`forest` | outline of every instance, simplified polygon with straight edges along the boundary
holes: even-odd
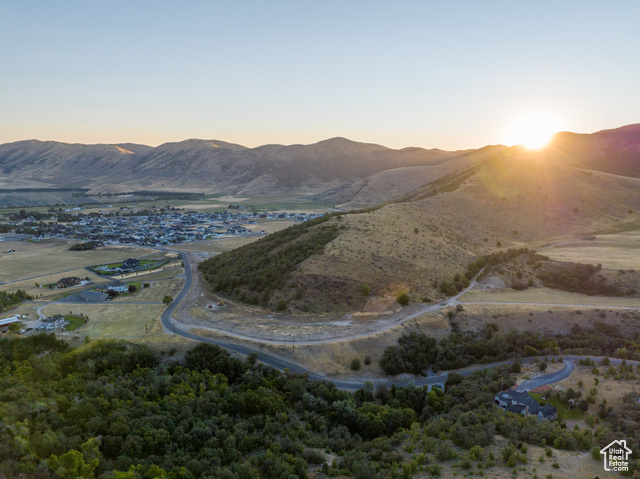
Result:
[[[624,430],[634,451],[638,453],[638,434],[626,418],[640,418],[640,404],[629,402],[624,412],[608,411],[609,418],[620,418],[613,426],[569,431],[560,425],[509,413],[491,404],[495,393],[514,384],[506,367],[487,369],[466,377],[452,374],[444,391],[412,387],[402,388],[367,385],[355,393],[338,390],[333,384],[267,368],[253,358],[238,360],[216,346],[201,344],[188,351],[182,360],[154,352],[146,346],[111,340],[88,342],[74,349],[53,335],[43,334],[21,338],[0,340],[0,477],[118,479],[155,478],[282,478],[287,479],[313,477],[406,478],[421,470],[437,477],[442,461],[455,460],[464,465],[470,461],[483,470],[520,461],[522,442],[570,450],[590,450]],[[483,448],[493,443],[497,433],[511,440],[500,458],[484,452]]]

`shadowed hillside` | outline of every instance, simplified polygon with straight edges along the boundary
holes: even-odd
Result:
[[[590,135],[562,132],[555,135],[552,142],[547,149],[552,160],[562,163],[583,168],[606,172],[624,176],[640,177],[640,123],[610,130],[604,130]]]

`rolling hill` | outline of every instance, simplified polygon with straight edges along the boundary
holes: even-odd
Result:
[[[503,146],[489,146],[474,150],[451,151],[417,148],[391,149],[381,145],[357,142],[338,137],[307,145],[265,145],[253,148],[217,140],[192,139],[153,147],[129,143],[88,145],[34,140],[22,141],[0,145],[0,187],[10,188],[31,187],[84,187],[96,192],[152,190],[193,191],[230,194],[291,193],[313,194],[316,198],[341,204],[370,205],[400,197],[423,185],[465,168],[498,156],[509,149]],[[550,146],[542,154],[549,161],[564,165],[640,178],[640,124],[585,135],[565,132],[556,135]]]
[[[167,143],[154,148],[142,145],[125,144],[117,145],[88,145],[32,140],[0,145],[0,183],[29,186],[86,187],[100,192],[101,186],[116,184],[121,189],[132,191],[143,189],[182,190],[233,193],[250,191],[261,192],[308,190],[317,192],[350,184],[354,181],[389,169],[420,166],[437,166],[467,153],[413,148],[394,150],[378,145],[354,142],[343,138],[334,138],[310,145],[267,145],[251,148],[216,140],[201,140],[193,139],[175,143]]]
[[[440,288],[443,282],[454,282],[456,274],[463,275],[468,264],[484,254],[506,248],[587,236],[606,228],[640,224],[640,179],[584,170],[552,162],[544,154],[509,148],[496,153],[484,161],[468,166],[413,190],[399,201],[389,203],[372,211],[358,212],[331,218],[325,227],[337,227],[337,237],[326,244],[322,254],[314,254],[288,269],[282,282],[285,286],[270,297],[272,302],[282,299],[298,310],[330,308],[361,309],[367,300],[362,294],[363,285],[369,285],[372,296],[394,296],[400,290],[407,291],[413,300],[443,298]],[[249,258],[254,245],[247,245],[244,254]]]
[[[640,124],[634,124],[615,129],[601,131],[590,135],[562,132],[555,135],[547,150],[553,161],[583,168],[625,176],[640,177]]]

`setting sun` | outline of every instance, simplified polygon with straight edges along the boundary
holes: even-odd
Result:
[[[544,113],[532,113],[520,118],[509,127],[506,133],[505,143],[510,146],[515,145],[521,145],[529,149],[539,149],[547,145],[552,138],[553,134],[563,129],[561,121],[552,115]]]

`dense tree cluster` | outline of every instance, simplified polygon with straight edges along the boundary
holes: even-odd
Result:
[[[299,264],[312,255],[323,253],[325,245],[337,237],[338,229],[337,225],[326,225],[327,217],[322,217],[290,227],[270,235],[255,242],[203,261],[199,266],[204,278],[212,287],[214,291],[224,293],[251,304],[266,303],[270,300],[270,292],[283,288],[288,274]]]
[[[634,291],[620,288],[607,282],[606,278],[597,276],[597,274],[601,267],[588,264],[581,264],[553,262],[540,270],[537,275],[545,287],[554,288],[572,292],[590,295],[615,296],[629,295],[634,293]]]
[[[398,344],[386,348],[380,361],[380,365],[387,374],[393,375],[403,373],[421,374],[430,368],[436,371],[462,368],[472,364],[493,362],[507,359],[541,355],[579,354],[614,355],[628,359],[640,359],[640,338],[637,334],[633,337],[620,331],[617,327],[600,322],[596,322],[591,329],[584,329],[575,324],[570,335],[545,335],[533,332],[515,332],[499,333],[495,324],[489,324],[481,333],[455,331],[447,338],[437,341],[423,333],[412,332],[401,336],[398,340]]]
[[[12,293],[9,293],[5,291],[0,291],[0,312],[2,312],[8,308],[19,303],[33,298],[23,290],[19,289]]]
[[[355,393],[340,391],[333,384],[311,381],[305,377],[271,370],[252,360],[241,362],[215,346],[200,345],[189,351],[182,362],[166,363],[146,347],[113,341],[92,342],[74,350],[51,334],[0,340],[0,477],[47,479],[73,477],[109,479],[176,478],[306,478],[311,465],[321,466],[319,477],[337,476],[391,478],[409,477],[420,468],[435,473],[438,461],[462,456],[483,461],[482,447],[493,443],[496,432],[516,443],[520,441],[569,449],[589,449],[611,433],[606,427],[595,431],[566,431],[560,425],[505,412],[491,403],[495,393],[514,384],[505,367],[482,370],[468,377],[451,374],[445,391],[420,388],[374,387],[371,383]],[[632,425],[620,415],[616,431],[626,431]],[[631,400],[625,407],[633,409],[634,418],[639,414]],[[337,457],[330,466],[327,453]],[[415,454],[403,454],[417,446]],[[493,467],[488,460],[483,467]]]
[[[74,244],[70,246],[69,250],[72,251],[84,251],[96,249],[98,243],[90,241],[89,242],[77,243]]]

